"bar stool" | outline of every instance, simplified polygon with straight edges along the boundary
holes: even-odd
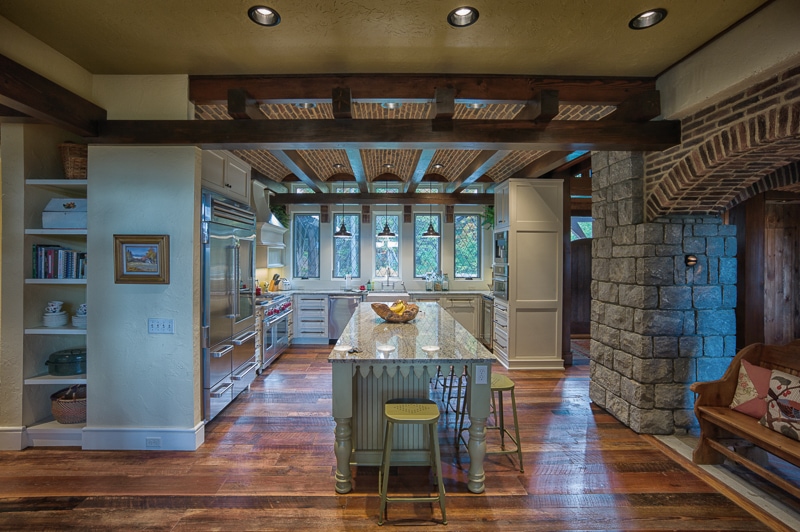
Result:
[[[515,383],[505,375],[493,373],[491,377],[491,393],[492,409],[495,419],[495,425],[486,427],[486,431],[497,430],[500,435],[500,450],[489,451],[487,447],[486,455],[504,455],[517,454],[519,462],[519,472],[524,472],[515,396]],[[504,419],[503,394],[506,390],[510,392],[514,425],[514,435],[506,428]],[[461,410],[458,428],[458,439],[468,445],[463,437],[462,432],[469,429],[463,427],[466,405]],[[506,436],[514,443],[516,449],[506,450],[505,440]],[[495,394],[497,394],[497,404],[495,400]]]
[[[414,399],[400,398],[388,400],[384,408],[384,416],[386,420],[386,427],[384,437],[384,445],[379,475],[379,493],[381,500],[378,524],[382,525],[387,514],[387,502],[438,502],[441,510],[443,524],[447,524],[445,508],[445,494],[439,450],[438,431],[439,410],[435,402],[427,399]],[[438,495],[423,497],[389,497],[387,491],[394,430],[394,426],[399,424],[418,424],[428,426],[430,443],[430,463],[434,469],[434,479],[438,487]]]

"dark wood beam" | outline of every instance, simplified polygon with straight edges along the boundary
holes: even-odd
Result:
[[[515,178],[538,178],[549,172],[555,170],[587,153],[587,151],[576,151],[572,152],[558,151],[553,151],[544,154],[516,172],[510,177]]]
[[[352,119],[352,97],[350,89],[346,87],[334,87],[332,90],[332,111],[335,119]]]
[[[451,88],[436,88],[435,93],[435,114],[432,123],[432,127],[433,131],[452,131],[453,127],[453,117],[455,113],[455,90]]]
[[[374,193],[349,194],[322,193],[324,194],[277,194],[270,197],[270,204],[294,205],[305,204],[342,204],[381,205],[387,204],[404,205],[438,205],[494,205],[494,194],[439,194],[405,193],[382,194]]]
[[[97,134],[97,122],[105,120],[107,116],[106,111],[98,106],[4,56],[0,54],[0,104],[46,123],[55,125],[82,136],[92,137]]]
[[[365,193],[369,191],[368,184],[360,151],[358,148],[347,148],[345,151],[349,160],[350,166],[353,171],[355,179],[361,192]]]
[[[328,188],[296,150],[277,150],[270,153],[274,156],[285,166],[301,181],[317,193],[323,193],[328,191]]]
[[[559,112],[559,94],[557,90],[541,90],[536,93],[533,98],[527,102],[523,108],[514,118],[518,120],[536,121],[542,123],[551,121]]]
[[[646,122],[655,118],[661,114],[660,97],[659,91],[653,90],[633,95],[619,104],[615,110],[601,120],[633,122]]]
[[[446,192],[451,193],[459,193],[464,190],[467,186],[475,182],[502,159],[509,154],[509,150],[485,150],[477,155],[453,182],[447,186]]]
[[[532,92],[540,90],[557,90],[562,102],[569,104],[617,105],[633,94],[655,89],[655,78],[578,77],[561,76],[396,74],[353,74],[349,75],[286,75],[264,76],[190,76],[190,100],[197,104],[223,104],[227,97],[227,90],[232,87],[241,87],[261,102],[330,101],[332,87],[348,87],[359,99],[430,99],[437,87],[453,87],[457,99],[498,103],[528,101]]]
[[[99,124],[100,135],[91,142],[99,144],[133,144],[198,145],[207,149],[268,149],[273,150],[296,149],[445,149],[538,150],[659,151],[680,144],[680,121],[659,121],[634,124],[611,121],[552,121],[545,126],[523,121],[491,120],[455,120],[453,131],[431,131],[429,120],[382,119],[378,120],[287,120],[211,121],[191,120],[181,121],[111,120]]]
[[[411,177],[404,186],[404,192],[410,193],[414,193],[418,185],[422,180],[426,173],[432,159],[436,152],[436,150],[420,150],[417,154],[417,158],[414,165],[414,171]]]
[[[249,96],[245,90],[240,88],[233,88],[228,90],[227,112],[234,120],[249,119],[257,120],[260,119],[266,119],[266,116],[261,112],[255,99]]]
[[[261,173],[255,169],[251,169],[251,179],[258,181],[264,184],[269,190],[278,194],[288,193],[290,190],[290,188],[265,176]]]
[[[7,118],[31,118],[30,116],[15,109],[2,105],[0,105],[0,117]]]

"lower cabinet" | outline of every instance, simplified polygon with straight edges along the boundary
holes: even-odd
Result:
[[[294,312],[294,336],[291,342],[297,344],[328,344],[328,296],[319,294],[309,295],[295,295],[293,304]]]
[[[461,295],[450,294],[443,292],[427,292],[424,294],[412,295],[414,301],[419,302],[436,302],[449,313],[467,330],[474,336],[478,337],[479,333],[478,326],[480,310],[480,295],[471,295],[467,294]]]

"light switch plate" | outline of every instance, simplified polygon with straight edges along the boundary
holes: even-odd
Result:
[[[174,320],[165,318],[148,318],[148,334],[174,334]]]
[[[488,384],[488,366],[484,365],[475,365],[475,384]]]

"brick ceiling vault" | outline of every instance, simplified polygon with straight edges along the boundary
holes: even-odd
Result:
[[[657,184],[647,191],[646,206],[648,219],[666,215],[707,215],[718,214],[750,197],[748,193],[753,194],[764,191],[764,187],[784,187],[793,183],[779,183],[774,177],[768,178],[779,169],[800,160],[800,109],[796,103],[772,108],[735,123],[715,133],[686,153],[664,172]],[[791,179],[794,174],[790,172],[785,176]]]

